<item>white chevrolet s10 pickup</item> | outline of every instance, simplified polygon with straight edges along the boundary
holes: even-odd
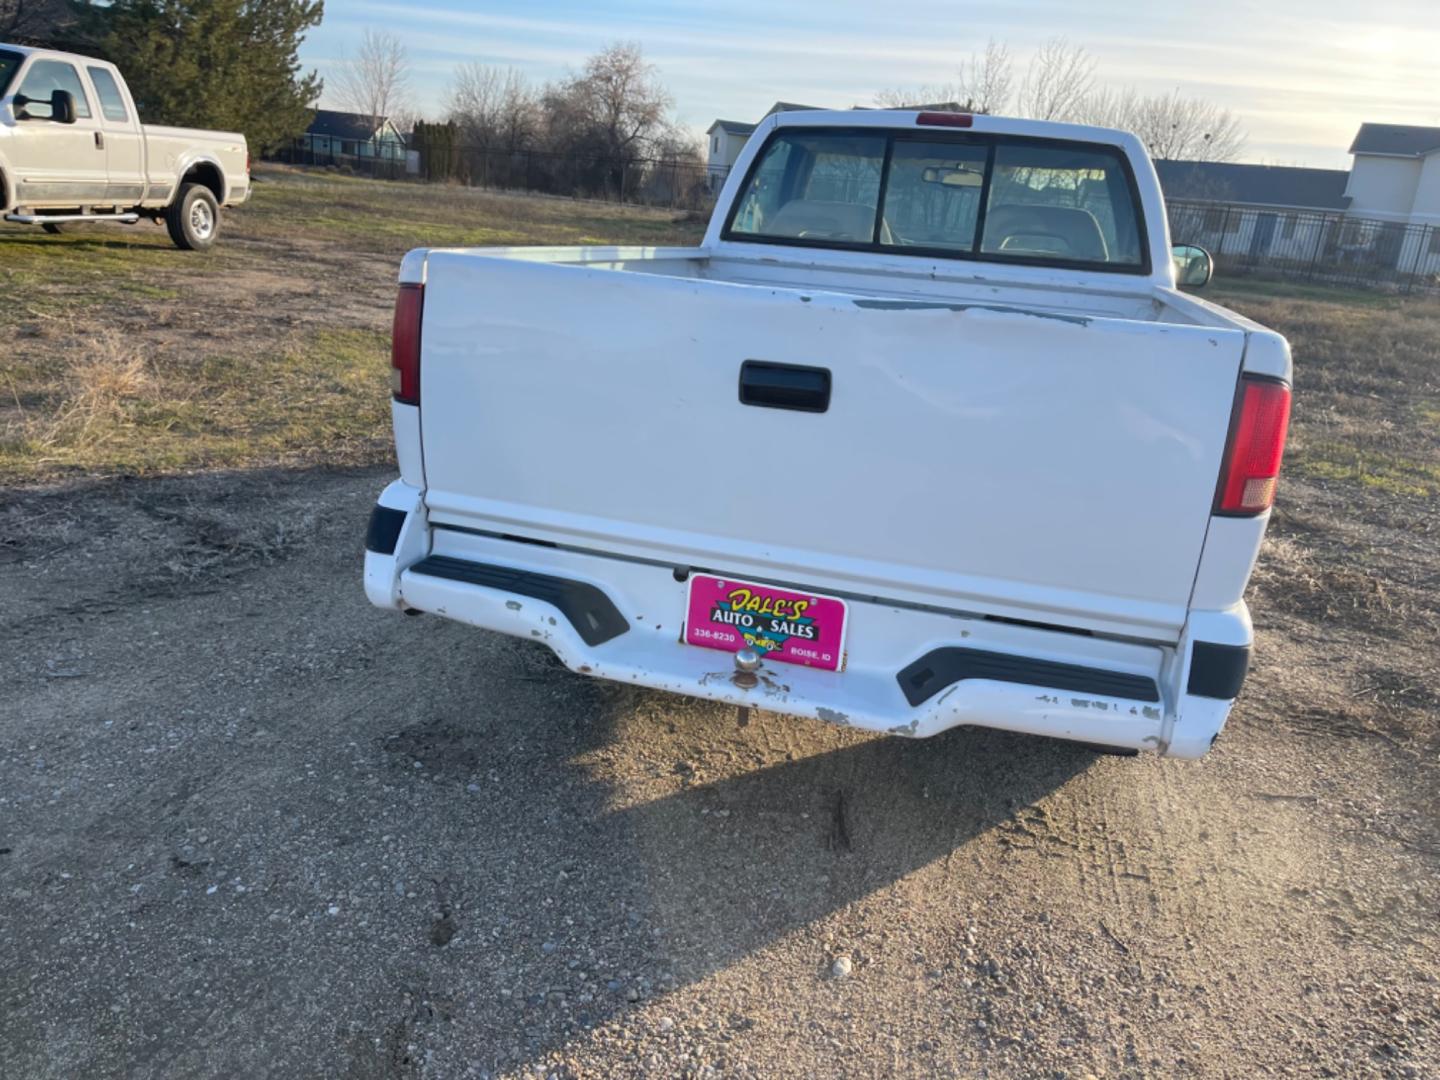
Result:
[[[1282,336],[1176,289],[1209,277],[1209,257],[1197,248],[1172,253],[1160,187],[1140,140],[1122,131],[951,112],[782,112],[761,123],[728,178],[701,247],[417,249],[404,258],[394,320],[392,412],[400,477],[381,493],[367,532],[364,581],[371,602],[542,641],[575,672],[907,737],[970,724],[1193,759],[1205,753],[1222,729],[1247,670],[1253,633],[1243,594],[1269,518],[1290,410],[1290,351]]]

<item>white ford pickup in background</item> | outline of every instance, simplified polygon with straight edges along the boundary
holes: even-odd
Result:
[[[188,250],[209,248],[219,234],[221,207],[245,202],[250,191],[248,150],[243,134],[142,125],[126,83],[114,64],[74,54],[0,44],[0,206],[7,222],[40,225],[53,233],[74,222],[135,223],[143,218],[164,222],[175,245]]]
[[[735,166],[700,248],[506,248],[412,251],[403,262],[394,324],[392,412],[401,477],[381,494],[367,534],[364,578],[370,601],[543,641],[574,671],[721,701],[915,737],[970,724],[1184,757],[1202,756],[1221,730],[1247,670],[1253,631],[1243,595],[1267,523],[1289,418],[1291,361],[1282,336],[1178,290],[1160,188],[1141,142],[1123,131],[963,114],[869,111],[781,113],[762,122]],[[1209,257],[1190,249],[1182,272],[1202,284]]]

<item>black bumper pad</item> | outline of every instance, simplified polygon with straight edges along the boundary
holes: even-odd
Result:
[[[1231,700],[1238,696],[1247,675],[1251,652],[1250,647],[1196,642],[1193,647],[1187,690],[1190,694],[1214,699]]]
[[[1153,702],[1161,699],[1154,679],[1142,676],[957,646],[934,649],[900,671],[896,678],[910,706],[917,706],[953,684],[968,679],[982,679],[1031,685],[1078,693]]]
[[[477,585],[532,598],[552,605],[563,613],[587,645],[597,646],[626,632],[630,625],[605,593],[591,584],[534,572],[474,562],[446,556],[430,556],[409,567],[409,572]]]
[[[398,538],[407,516],[405,512],[377,504],[372,510],[365,538],[365,546],[368,551],[384,555],[393,555],[397,544]]]

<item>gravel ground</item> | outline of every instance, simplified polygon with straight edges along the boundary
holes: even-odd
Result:
[[[1359,647],[1316,618],[1262,607],[1257,671],[1218,749],[1201,763],[1101,757],[1079,747],[966,730],[921,742],[879,738],[760,712],[741,727],[733,710],[572,676],[532,644],[368,608],[359,583],[362,526],[383,474],[286,471],[109,483],[0,500],[0,1077],[992,1076],[997,1077],[1440,1076],[1439,896],[1434,696],[1387,708],[1388,726],[1352,691],[1354,671],[1404,670],[1404,645]]]

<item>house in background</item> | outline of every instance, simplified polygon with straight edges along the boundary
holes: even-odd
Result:
[[[1440,274],[1440,127],[1364,123],[1349,148],[1354,160],[1348,171],[1237,164],[1159,161],[1155,163],[1167,200],[1172,236],[1176,242],[1194,242],[1230,258],[1311,261],[1318,259],[1343,265],[1380,267],[1424,275]]]
[[[1440,226],[1440,127],[1367,123],[1361,125],[1349,151],[1354,158],[1346,191],[1350,199],[1350,211],[1357,216],[1407,223]]]
[[[1230,163],[1158,160],[1154,164],[1167,202],[1173,242],[1200,244],[1218,255],[1301,260],[1313,257],[1350,203],[1345,194],[1349,173],[1343,170]]]
[[[405,138],[388,118],[332,110],[318,109],[305,133],[298,139],[298,148],[304,155],[312,155],[316,163],[344,163],[343,159],[375,159],[404,163],[407,159]]]
[[[707,171],[712,187],[717,188],[737,159],[741,151],[758,124],[716,119],[707,131]],[[766,113],[764,118],[779,112],[806,110],[814,110],[819,107],[781,101],[777,101]]]

